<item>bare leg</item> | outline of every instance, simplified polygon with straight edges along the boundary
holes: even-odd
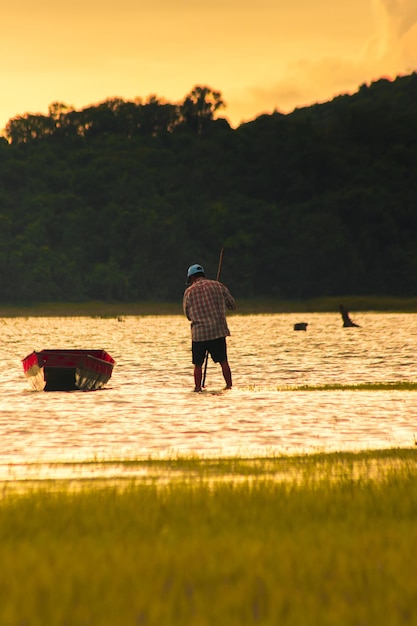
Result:
[[[194,367],[194,377],[195,387],[194,391],[199,392],[203,389],[201,389],[202,375],[202,366],[196,365]]]
[[[231,389],[232,387],[232,376],[230,367],[227,360],[225,362],[221,363],[221,366],[224,379],[226,383],[226,389]]]

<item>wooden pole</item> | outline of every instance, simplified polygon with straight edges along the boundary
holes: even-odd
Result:
[[[219,282],[220,278],[223,262],[224,248],[222,248],[220,252],[218,267],[216,279]],[[205,357],[203,375],[202,381],[202,385],[203,389],[205,387],[205,383],[207,370],[209,353],[206,350]]]
[[[218,282],[220,279],[220,278],[223,262],[224,249],[222,248],[220,252],[218,268],[216,279]]]

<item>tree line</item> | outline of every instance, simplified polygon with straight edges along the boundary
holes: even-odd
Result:
[[[360,87],[356,94],[338,96],[328,103],[297,109],[291,114],[274,113],[260,116],[234,129],[218,114],[225,105],[220,92],[198,85],[177,105],[152,97],[144,102],[113,99],[78,111],[61,103],[52,103],[47,116],[27,114],[9,120],[0,143],[0,302],[4,304],[97,299],[106,301],[177,300],[182,297],[186,268],[195,261],[204,265],[209,275],[215,276],[220,248],[226,249],[222,277],[238,298],[274,297],[286,299],[352,295],[412,296],[416,294],[417,256],[417,178],[417,77],[415,73],[389,81],[383,79]]]
[[[182,128],[201,134],[214,118],[215,113],[225,106],[220,93],[208,87],[196,86],[184,99],[182,103],[177,104],[166,102],[155,95],[149,96],[144,102],[140,97],[131,102],[118,98],[110,98],[95,106],[89,106],[77,111],[73,107],[56,101],[49,106],[48,115],[34,114],[27,114],[13,118],[6,125],[4,135],[12,144],[21,143],[53,137],[57,138],[86,137],[118,135],[130,138],[137,136],[154,137]]]

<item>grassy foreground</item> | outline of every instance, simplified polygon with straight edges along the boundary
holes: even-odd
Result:
[[[190,459],[136,462],[143,475],[148,471],[148,480],[79,484],[54,482],[28,486],[23,490],[4,484],[0,506],[0,625],[5,626],[182,626],[287,625],[348,626],[417,624],[416,585],[414,555],[417,544],[417,453],[416,449],[257,459],[204,460]]]

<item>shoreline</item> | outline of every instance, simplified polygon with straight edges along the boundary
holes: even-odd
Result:
[[[417,313],[417,298],[393,298],[357,296],[346,296],[338,298],[320,298],[294,301],[275,299],[237,299],[237,310],[228,314],[235,315],[286,313],[339,313],[339,307],[342,303],[351,313],[366,312]],[[27,305],[0,305],[0,318],[27,317],[106,317],[172,315],[183,315],[181,300],[174,302],[141,301],[133,303],[92,301],[76,303],[52,302]]]

